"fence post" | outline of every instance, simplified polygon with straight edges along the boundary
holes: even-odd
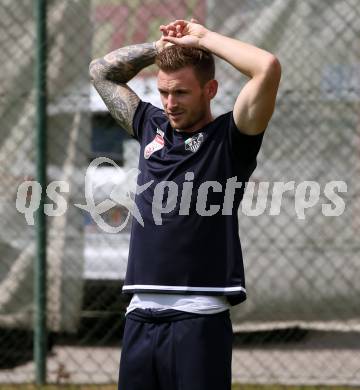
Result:
[[[47,342],[46,317],[46,220],[44,212],[44,205],[46,193],[46,141],[47,119],[46,67],[47,63],[47,24],[46,0],[35,0],[34,7],[36,30],[36,49],[35,72],[36,110],[36,171],[37,180],[40,184],[42,188],[42,192],[40,206],[37,212],[36,225],[36,253],[34,271],[34,307],[35,311],[34,320],[34,358],[36,369],[36,381],[37,385],[43,385],[46,381],[46,364]]]

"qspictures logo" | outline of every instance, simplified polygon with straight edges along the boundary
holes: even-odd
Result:
[[[236,177],[228,178],[225,185],[215,181],[205,181],[194,190],[194,172],[188,172],[184,173],[184,181],[180,187],[175,181],[162,181],[155,184],[153,179],[141,185],[137,185],[138,177],[141,172],[137,168],[125,172],[112,160],[101,156],[91,162],[86,172],[84,192],[85,198],[85,204],[74,204],[74,206],[87,211],[99,228],[107,233],[117,233],[124,229],[128,223],[131,216],[144,227],[144,219],[135,201],[136,195],[140,196],[148,190],[152,196],[151,213],[155,225],[162,225],[164,215],[177,211],[179,215],[189,215],[191,202],[195,195],[195,212],[202,217],[210,217],[218,213],[225,215],[231,215],[234,211],[235,192],[240,190],[244,191],[244,198],[240,205],[240,211],[246,216],[258,216],[267,213],[272,216],[280,215],[285,195],[289,199],[293,199],[293,209],[297,218],[301,220],[306,219],[306,210],[321,205],[321,213],[327,217],[335,217],[343,214],[346,206],[345,201],[339,194],[347,192],[347,184],[343,181],[329,181],[323,187],[315,181],[290,182],[238,182]],[[42,191],[46,190],[46,195],[51,202],[44,205],[44,213],[50,217],[58,217],[63,215],[67,212],[69,205],[66,199],[63,195],[70,192],[70,184],[64,181],[54,181],[48,184],[47,188],[43,189],[37,181],[25,181],[18,186],[16,201],[16,209],[24,215],[28,225],[34,225],[35,221],[34,216],[40,205]],[[100,169],[103,164],[114,167],[112,176],[115,180],[119,176],[123,177],[121,183],[114,181],[113,185],[108,198],[95,203],[94,184],[91,176],[95,170]],[[110,226],[102,216],[106,212],[115,206],[121,206],[127,210],[127,215],[119,226]],[[223,193],[223,204],[210,204],[208,197],[210,192]]]

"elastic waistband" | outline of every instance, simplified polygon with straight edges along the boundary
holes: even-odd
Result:
[[[222,312],[213,314],[202,314],[192,313],[171,309],[160,310],[148,309],[141,309],[137,308],[127,314],[126,318],[129,318],[136,321],[152,323],[158,323],[171,322],[189,319],[205,317],[213,317],[217,316],[220,317],[225,316],[223,317],[229,316],[229,309]]]

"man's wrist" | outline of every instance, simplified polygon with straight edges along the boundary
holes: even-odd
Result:
[[[153,44],[157,54],[161,52],[167,48],[173,45],[173,43],[170,43],[165,41],[161,39],[159,40],[154,42]]]
[[[156,54],[160,53],[164,48],[164,45],[161,40],[158,40],[153,42],[154,48],[156,52]]]
[[[216,34],[215,32],[206,29],[206,31],[204,35],[200,38],[198,44],[199,44],[199,48],[206,51],[211,51],[210,47],[211,47],[210,43]]]

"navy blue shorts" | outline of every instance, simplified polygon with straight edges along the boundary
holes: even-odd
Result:
[[[200,315],[173,310],[156,311],[149,309],[135,309],[126,316],[119,375],[119,390],[231,390],[231,367],[233,332],[228,310],[217,314]]]

